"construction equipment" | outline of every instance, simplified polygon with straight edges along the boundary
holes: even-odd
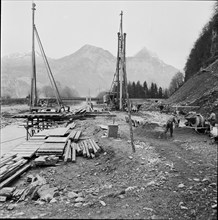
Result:
[[[50,67],[46,56],[43,47],[37,30],[34,22],[35,18],[35,8],[36,4],[32,2],[32,72],[31,83],[30,104],[30,112],[52,111],[58,112],[63,111],[69,111],[69,107],[66,108],[63,103],[61,99],[60,94],[59,92]],[[57,107],[52,109],[51,106],[49,107],[50,102],[49,104],[48,100],[42,104],[42,100],[40,100],[37,93],[36,76],[36,71],[35,52],[35,36],[36,36],[41,53],[42,56],[46,67],[49,79],[55,95]]]
[[[122,10],[120,15],[121,17],[120,24],[120,28],[118,34],[118,46],[117,55],[116,72],[115,72],[111,87],[109,92],[104,95],[103,100],[111,110],[124,110],[127,106],[127,93],[126,88],[127,84],[126,67],[126,59],[125,55],[126,43],[126,33],[123,33],[123,13]]]

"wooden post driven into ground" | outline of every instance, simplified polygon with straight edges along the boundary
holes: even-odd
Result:
[[[123,67],[122,65],[124,76],[124,81],[126,96],[127,101],[128,115],[129,120],[130,134],[130,139],[133,153],[134,151],[135,153],[135,148],[134,144],[133,135],[132,123],[131,116],[131,108],[129,99],[129,95],[127,86],[127,82],[126,65],[126,55],[125,57],[126,49],[126,33],[124,33],[124,41],[123,58]]]

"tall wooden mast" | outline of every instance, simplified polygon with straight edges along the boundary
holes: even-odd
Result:
[[[119,110],[124,110],[124,103],[126,100],[125,80],[126,76],[125,67],[124,68],[125,62],[125,37],[126,33],[123,33],[123,13],[121,10],[120,17],[121,15],[120,25],[120,29],[118,33],[118,46],[119,44],[118,52],[118,56],[117,63],[118,61],[117,67],[118,65],[117,72],[117,77],[119,80],[118,84],[119,94]]]
[[[31,86],[30,103],[30,108],[36,106],[37,106],[37,97],[36,80],[36,71],[35,54],[35,42],[34,33],[35,28],[34,17],[34,13],[36,9],[35,8],[36,4],[34,3],[32,3],[32,69]]]

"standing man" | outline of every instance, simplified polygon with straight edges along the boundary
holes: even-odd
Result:
[[[178,120],[175,114],[173,114],[168,120],[166,124],[166,130],[164,131],[165,135],[168,131],[169,129],[170,131],[170,137],[173,137],[173,123],[175,123],[175,128],[178,124]]]
[[[215,126],[216,120],[216,115],[213,111],[212,109],[211,112],[209,113],[211,113],[208,119],[209,123],[210,121],[210,126],[213,127]],[[212,129],[213,128],[209,129],[212,130]]]

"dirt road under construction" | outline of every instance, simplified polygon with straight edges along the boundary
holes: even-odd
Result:
[[[174,129],[174,134],[172,138],[167,134],[166,138],[160,135],[163,131],[163,126],[170,115],[153,111],[140,111],[131,116],[142,122],[138,127],[133,127],[134,141],[136,152],[132,153],[129,131],[129,126],[125,119],[126,112],[116,112],[115,122],[118,126],[118,138],[107,138],[107,130],[102,129],[102,125],[106,126],[113,123],[113,118],[101,116],[94,118],[87,118],[83,120],[75,120],[76,128],[82,130],[83,135],[92,137],[103,150],[100,155],[91,160],[79,156],[75,163],[65,163],[60,160],[56,166],[31,168],[11,185],[24,186],[28,175],[39,175],[45,178],[50,185],[58,188],[59,194],[52,202],[35,201],[28,198],[21,202],[13,203],[13,208],[8,208],[11,202],[0,203],[0,218],[66,218],[105,219],[109,218],[132,219],[216,219],[217,205],[217,146],[208,135],[198,133],[193,129],[184,127],[182,119],[179,127]],[[83,199],[81,205],[75,206],[75,198],[71,198],[72,192],[81,194]],[[6,125],[8,119],[4,119],[6,127],[15,125],[17,121],[11,121],[12,125]]]

